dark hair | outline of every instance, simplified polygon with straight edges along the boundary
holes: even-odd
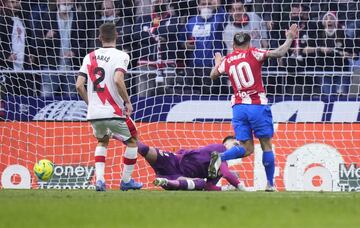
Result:
[[[100,35],[102,42],[111,42],[115,40],[116,40],[116,28],[114,23],[109,22],[101,25],[99,29],[100,31]]]
[[[235,33],[233,40],[234,44],[237,46],[241,46],[251,41],[251,37],[248,33],[242,32],[237,32],[239,33]]]
[[[227,141],[231,139],[236,139],[234,136],[230,135],[228,136],[226,136],[223,140],[222,142],[223,144]]]

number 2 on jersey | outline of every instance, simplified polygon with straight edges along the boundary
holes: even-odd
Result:
[[[242,62],[237,65],[231,65],[229,71],[230,74],[232,78],[233,78],[238,90],[241,90],[243,87],[248,88],[254,85],[255,80],[250,66],[249,63],[245,62]]]
[[[105,78],[105,71],[104,69],[100,67],[96,67],[94,70],[94,76],[99,75],[99,76],[94,82],[93,88],[94,92],[103,92],[104,90],[104,88],[99,85]]]

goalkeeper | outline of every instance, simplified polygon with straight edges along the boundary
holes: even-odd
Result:
[[[233,136],[228,136],[223,140],[223,144],[210,144],[206,146],[194,149],[181,149],[174,153],[163,151],[163,150],[146,145],[141,142],[137,142],[139,154],[144,157],[156,173],[156,179],[154,180],[154,184],[161,187],[166,190],[203,190],[214,191],[229,190],[228,186],[220,187],[216,185],[222,176],[233,186],[232,189],[236,189],[244,191],[246,190],[243,184],[236,175],[229,170],[226,162],[222,162],[220,166],[218,175],[214,178],[208,178],[208,168],[210,164],[211,155],[214,151],[221,153],[234,146],[236,141]],[[116,139],[116,135],[112,137]]]

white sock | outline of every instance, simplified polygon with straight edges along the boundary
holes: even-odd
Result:
[[[102,146],[97,146],[95,152],[95,167],[96,177],[96,181],[101,180],[101,181],[105,181],[104,176],[105,164],[105,160],[106,156],[107,148],[106,148]]]
[[[122,177],[122,180],[124,183],[128,183],[131,179],[132,173],[134,169],[134,165],[136,164],[137,154],[138,147],[126,147],[123,160],[124,162]]]

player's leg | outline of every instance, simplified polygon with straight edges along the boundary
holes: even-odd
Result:
[[[275,162],[274,154],[272,150],[272,139],[270,138],[259,138],[260,143],[263,151],[263,156],[262,161],[265,168],[266,175],[267,179],[267,182],[266,191],[276,191],[275,187],[274,186],[274,182]]]
[[[153,165],[156,163],[157,159],[157,152],[155,148],[154,147],[150,147],[147,145],[138,140],[137,141],[138,153],[143,157],[144,157],[147,162],[151,165]],[[123,138],[119,135],[112,133],[111,138],[112,136],[112,138],[125,143]]]
[[[252,132],[251,126],[248,120],[247,110],[250,105],[235,105],[233,108],[233,117],[232,124],[234,129],[236,141],[237,139],[240,143],[239,145],[235,140],[228,142],[230,143],[225,144],[227,147],[227,151],[226,151],[220,155],[222,161],[225,161],[244,157],[249,155],[253,153],[254,149],[253,137]]]
[[[267,180],[267,187],[266,189],[270,191],[274,191],[274,185],[273,178],[274,180],[275,163],[274,154],[272,150],[272,139],[274,132],[273,126],[273,122],[271,110],[269,106],[259,105],[255,105],[257,106],[253,106],[253,110],[251,122],[254,133],[257,138],[259,138],[260,142],[263,152],[263,157],[262,161],[265,169]]]
[[[142,187],[142,183],[135,182],[132,178],[132,174],[137,160],[137,154],[138,150],[137,143],[137,131],[134,123],[130,117],[125,120],[111,120],[108,127],[113,134],[117,137],[122,138],[126,146],[125,151],[123,155],[123,170],[120,189],[123,190],[135,189],[139,189]]]
[[[105,171],[105,162],[108,144],[109,144],[109,137],[110,136],[106,135],[102,138],[98,138],[98,144],[95,151],[95,162],[96,182],[96,191],[105,191],[106,188],[104,175]]]
[[[248,121],[247,109],[249,105],[235,105],[233,108],[233,117],[232,124],[234,129],[235,135],[236,140],[234,140],[225,144],[227,148],[225,152],[220,154],[216,153],[212,153],[211,158],[210,164],[208,170],[208,174],[210,178],[214,178],[218,175],[218,171],[222,161],[224,161],[241,158],[250,155],[254,151],[252,130],[249,122]],[[237,140],[241,142],[241,143],[234,142]]]
[[[132,189],[136,190],[137,189],[141,189],[142,185],[142,183],[135,182],[132,178],[132,174],[137,160],[137,153],[138,149],[137,144],[137,139],[136,137],[132,137],[125,142],[127,146],[126,147],[123,157],[123,163],[124,161],[123,170],[121,184],[121,190],[127,190]]]
[[[105,191],[106,188],[104,175],[105,169],[105,163],[107,151],[107,149],[109,142],[109,137],[107,134],[107,129],[105,121],[93,121],[91,123],[93,130],[94,136],[97,138],[98,142],[97,146],[95,150],[95,163],[96,185],[96,191]]]
[[[205,187],[206,182],[204,179],[198,178],[193,178],[179,177],[178,179],[174,180],[162,177],[159,177],[154,180],[154,185],[159,186],[160,186],[166,190],[203,190]]]
[[[221,160],[224,161],[246,157],[250,155],[254,152],[254,143],[253,139],[251,139],[244,141],[240,141],[239,143],[235,142],[233,146],[228,147],[228,149],[224,152],[220,154]]]

